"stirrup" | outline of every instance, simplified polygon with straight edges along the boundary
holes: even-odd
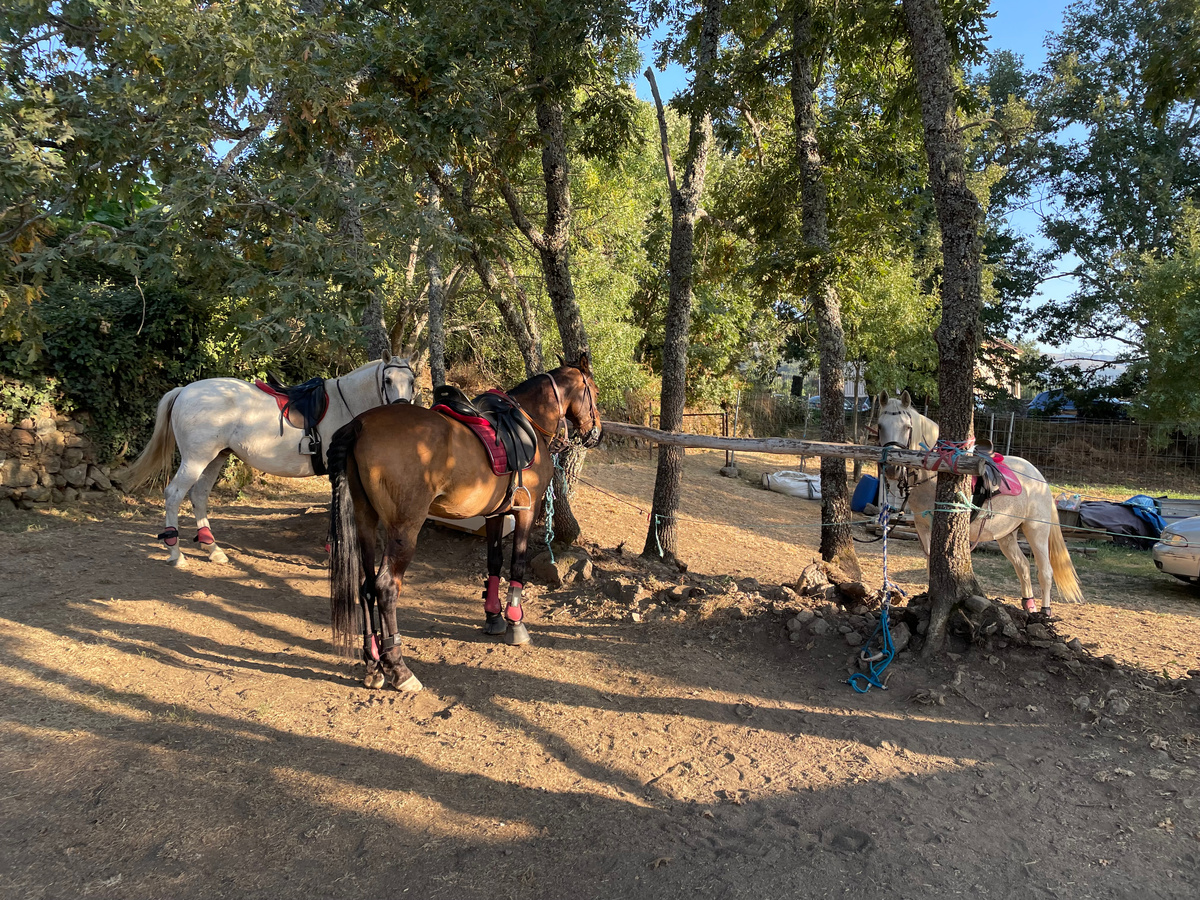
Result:
[[[518,485],[513,494],[512,500],[509,507],[509,512],[528,510],[532,508],[532,498],[528,488],[523,485]],[[519,492],[524,492],[526,496],[526,501],[525,505],[519,505],[517,500]]]

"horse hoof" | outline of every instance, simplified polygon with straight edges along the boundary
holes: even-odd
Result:
[[[417,676],[410,674],[410,676],[401,683],[396,683],[395,678],[393,682],[397,690],[414,693],[422,690],[423,686]]]
[[[213,563],[222,564],[228,563],[228,558],[224,551],[219,548],[215,548],[209,555],[209,561]]]
[[[501,614],[488,615],[483,630],[485,634],[495,636],[506,634],[508,628],[508,624]]]
[[[181,554],[180,555],[170,559],[169,564],[174,567],[179,568],[187,568],[187,558]]]
[[[368,673],[363,680],[364,686],[370,689],[378,689],[384,686],[385,679],[381,672],[377,672]]]
[[[530,637],[526,627],[522,623],[512,623],[505,635],[505,642],[510,645],[516,646],[525,644],[530,642]]]

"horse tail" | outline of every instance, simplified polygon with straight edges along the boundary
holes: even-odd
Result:
[[[139,457],[129,467],[121,484],[126,491],[133,490],[149,482],[166,482],[169,478],[175,450],[175,437],[172,422],[172,410],[178,395],[184,388],[176,387],[164,395],[158,404],[155,425],[150,440]]]
[[[1049,539],[1049,552],[1053,576],[1063,599],[1069,602],[1083,602],[1083,597],[1074,566],[1066,547],[1058,517],[1057,509],[1051,505],[1053,523]]]
[[[353,452],[362,427],[356,418],[338,430],[333,437],[327,455],[328,472],[332,487],[331,518],[330,606],[334,642],[348,653],[353,643],[357,622],[358,596],[363,577],[359,536],[355,513],[353,488],[361,485]]]

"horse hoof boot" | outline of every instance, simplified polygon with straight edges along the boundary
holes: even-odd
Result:
[[[505,642],[510,645],[516,646],[525,644],[530,642],[530,637],[526,627],[522,623],[519,622],[511,624],[505,635]]]
[[[378,689],[383,687],[385,682],[383,674],[378,671],[366,674],[363,682],[365,686],[370,689]]]
[[[499,614],[488,615],[484,628],[484,633],[488,635],[497,636],[506,634],[508,627],[507,621]]]
[[[420,691],[424,688],[421,682],[415,675],[410,674],[409,677],[401,682],[398,681],[399,674],[393,678],[393,683],[397,690],[404,692],[415,693]]]

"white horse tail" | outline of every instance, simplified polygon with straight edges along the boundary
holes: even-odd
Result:
[[[1053,523],[1049,537],[1049,552],[1053,576],[1063,599],[1073,603],[1083,602],[1083,597],[1075,569],[1064,540],[1058,518],[1057,508],[1051,506]]]
[[[125,490],[133,490],[149,482],[161,481],[165,483],[169,478],[175,450],[175,438],[171,417],[173,406],[182,387],[176,387],[164,395],[158,405],[155,426],[150,439],[140,456],[129,466],[122,485]]]

